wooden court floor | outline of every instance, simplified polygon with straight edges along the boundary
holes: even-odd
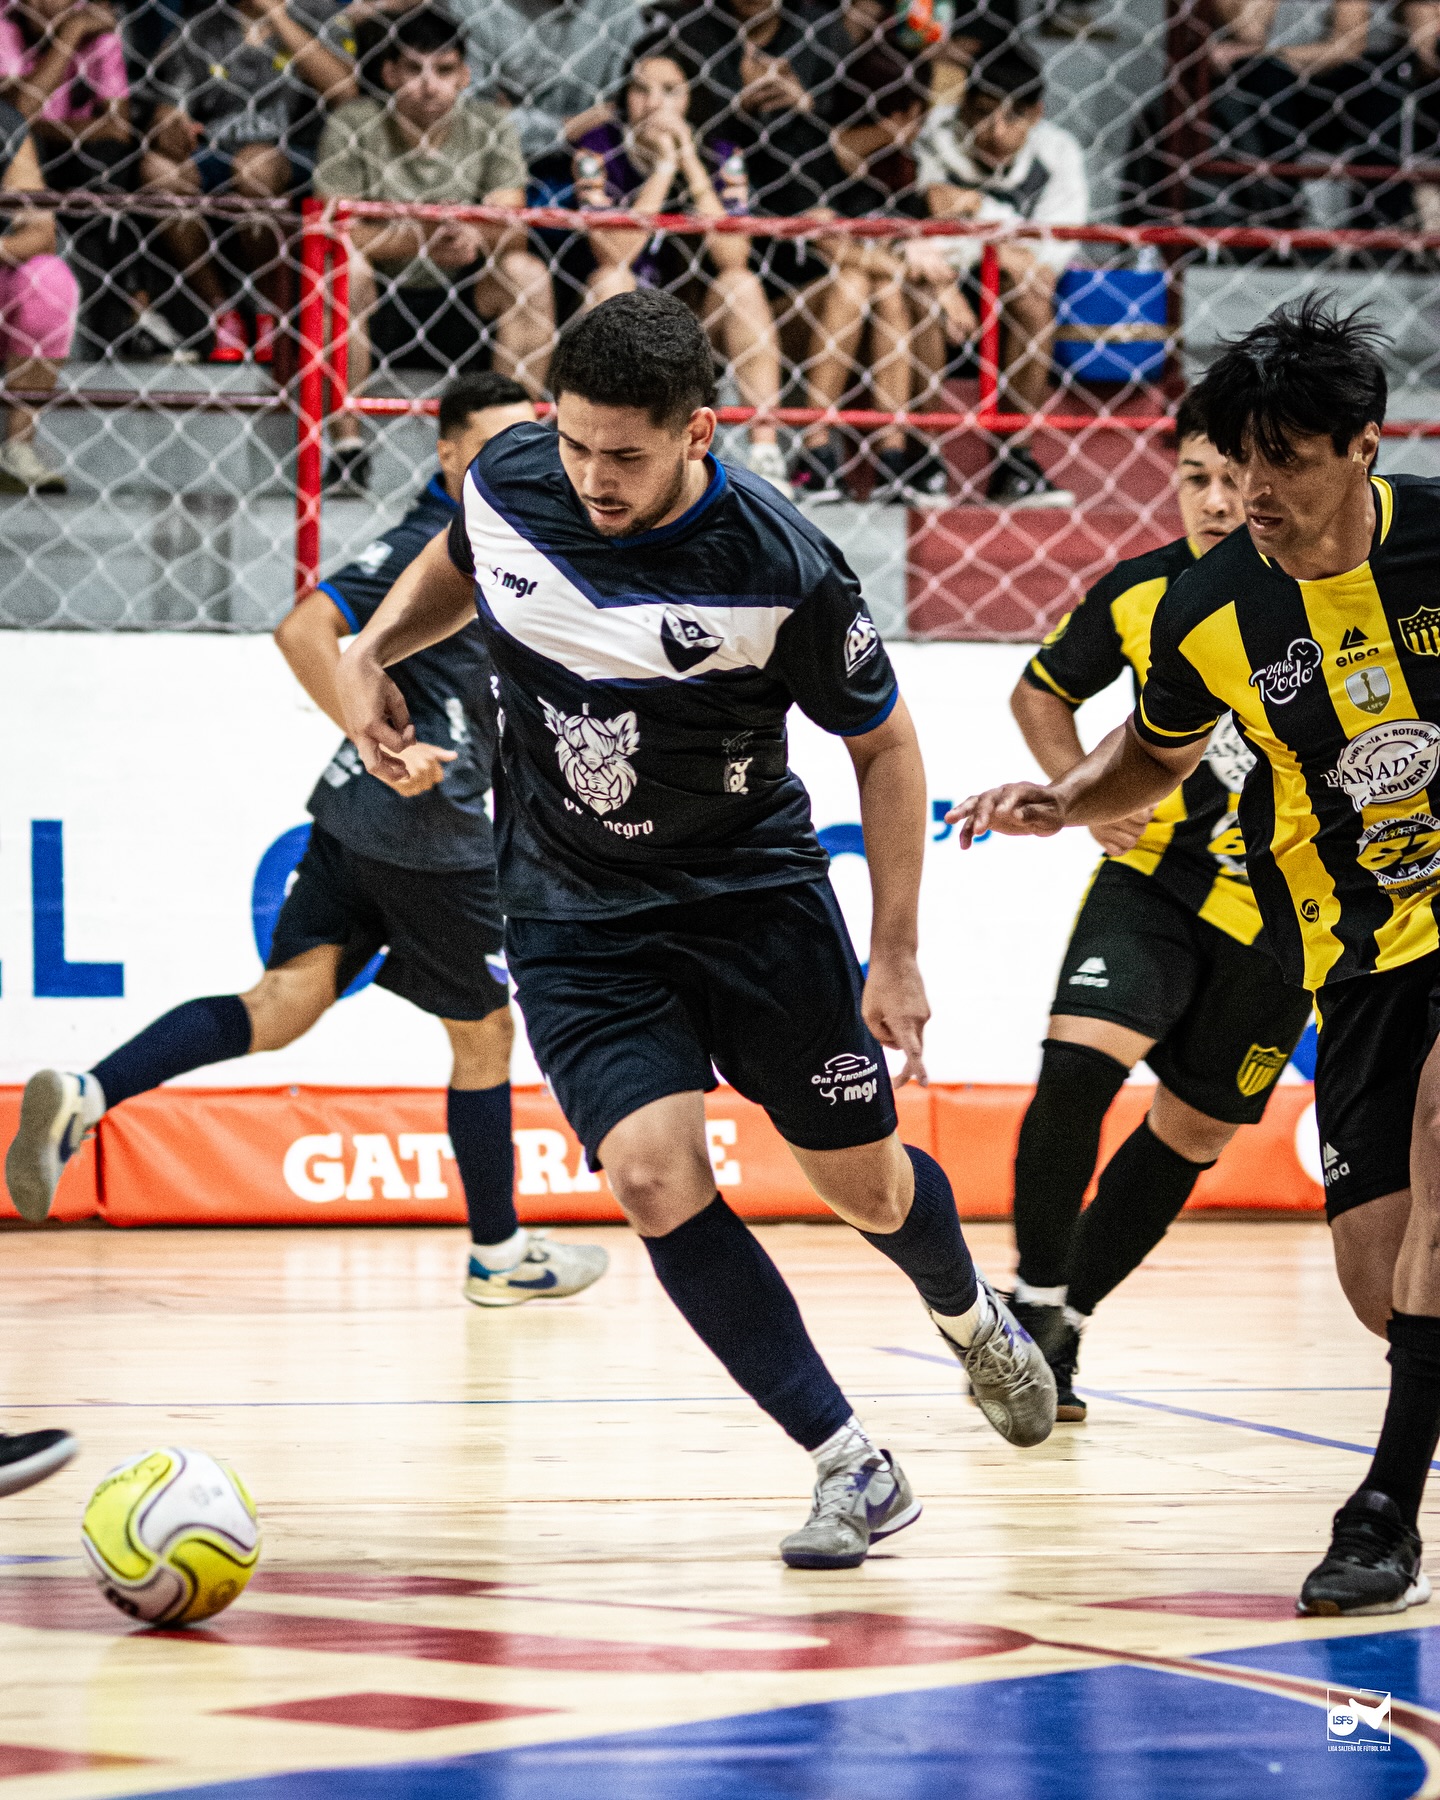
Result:
[[[1092,1417],[1027,1453],[1001,1443],[974,1412],[903,1279],[842,1226],[766,1228],[822,1348],[868,1424],[904,1463],[927,1509],[920,1521],[853,1574],[786,1572],[774,1546],[805,1514],[810,1463],[743,1399],[668,1307],[635,1240],[608,1229],[612,1273],[576,1300],[486,1314],[460,1300],[463,1235],[451,1229],[115,1232],[93,1227],[2,1233],[0,1420],[70,1423],[83,1453],[62,1475],[0,1507],[0,1800],[186,1792],[224,1800],[675,1800],[852,1800],[1146,1800],[1150,1797],[1440,1795],[1440,1602],[1395,1620],[1297,1621],[1292,1597],[1326,1541],[1331,1511],[1358,1481],[1383,1408],[1384,1348],[1354,1325],[1337,1291],[1323,1225],[1203,1220],[1178,1226],[1145,1271],[1101,1312],[1081,1364]],[[267,1541],[249,1593],[208,1629],[150,1634],[107,1607],[79,1559],[78,1517],[93,1483],[114,1462],[165,1442],[200,1447],[232,1460],[257,1498]],[[969,1234],[992,1277],[1011,1269],[1008,1231],[988,1225]],[[1382,1723],[1331,1734],[1354,1696]]]

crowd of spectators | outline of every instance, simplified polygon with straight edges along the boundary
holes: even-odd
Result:
[[[63,490],[34,444],[35,407],[54,384],[82,314],[113,355],[272,364],[294,305],[293,207],[306,194],[377,201],[556,206],[575,212],[574,230],[369,218],[351,228],[351,386],[398,367],[454,372],[486,362],[540,397],[556,328],[571,312],[643,283],[679,291],[703,318],[742,403],[766,412],[782,402],[896,412],[946,408],[945,382],[976,370],[978,245],[965,235],[901,239],[599,229],[585,220],[597,208],[721,218],[1026,220],[1081,225],[1090,216],[1085,148],[1046,112],[1045,74],[1009,0],[466,0],[202,0],[134,0],[118,13],[102,0],[0,0],[0,192],[140,196],[152,209],[8,203],[0,245],[0,329],[8,397],[0,492]],[[1438,0],[1213,0],[1204,114],[1212,161],[1240,168],[1229,189],[1241,214],[1295,212],[1302,176],[1273,167],[1322,160],[1344,182],[1346,166],[1435,159]],[[942,503],[950,476],[930,443],[893,426],[859,440],[820,424],[798,434],[789,458],[764,417],[749,428],[746,456],[757,475],[819,503],[862,490],[881,502]],[[1002,246],[1001,406],[1014,415],[1041,410],[1049,389],[1057,281],[1076,247],[1018,240]],[[1440,210],[1440,187],[1367,170],[1347,185],[1352,223],[1394,222]],[[996,504],[1064,504],[1020,432],[999,450],[986,493]],[[325,479],[335,489],[363,490],[369,477],[362,424],[350,413],[334,421]],[[1085,31],[1088,12],[1070,8],[1070,30]]]

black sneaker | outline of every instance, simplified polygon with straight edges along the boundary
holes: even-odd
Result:
[[[370,453],[363,442],[356,441],[332,445],[326,461],[323,482],[324,491],[339,495],[363,495],[367,492],[370,473]]]
[[[0,1434],[0,1497],[16,1493],[41,1481],[65,1465],[75,1455],[78,1445],[73,1436],[64,1430],[50,1429],[22,1434]]]
[[[879,467],[872,499],[881,504],[902,504],[917,508],[943,506],[948,499],[949,477],[944,462],[930,445],[911,442],[900,448],[881,452],[877,460]]]
[[[807,501],[813,504],[828,504],[840,502],[848,498],[840,476],[842,457],[841,448],[831,441],[821,446],[801,446],[791,468],[790,481],[797,501]]]
[[[1010,445],[1003,450],[987,485],[987,501],[997,506],[1030,508],[1074,506],[1076,495],[1051,483],[1029,449],[1022,445]]]
[[[1304,1616],[1364,1616],[1396,1613],[1428,1601],[1432,1590],[1422,1568],[1422,1540],[1407,1524],[1394,1501],[1377,1489],[1361,1488],[1334,1516],[1331,1545],[1325,1559],[1306,1577],[1296,1608]]]
[[[1011,1295],[1005,1295],[1013,1316],[1030,1334],[1040,1348],[1055,1378],[1057,1390],[1056,1422],[1084,1422],[1087,1415],[1087,1404],[1072,1389],[1078,1362],[1079,1332],[1066,1320],[1064,1306],[1020,1302]]]

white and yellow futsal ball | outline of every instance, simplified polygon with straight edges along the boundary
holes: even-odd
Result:
[[[164,1447],[133,1459],[108,1472],[89,1500],[82,1523],[82,1541],[101,1591],[121,1612],[150,1623],[185,1624],[208,1618],[226,1608],[246,1586],[259,1560],[261,1537],[254,1504],[236,1473],[203,1452]]]

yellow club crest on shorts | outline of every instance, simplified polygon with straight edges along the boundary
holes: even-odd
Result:
[[[1414,613],[1397,621],[1397,628],[1407,648],[1415,655],[1440,656],[1440,608],[1422,607]]]
[[[1237,1088],[1244,1097],[1251,1098],[1261,1093],[1275,1081],[1288,1060],[1288,1052],[1281,1048],[1252,1044],[1241,1063],[1236,1078]]]

